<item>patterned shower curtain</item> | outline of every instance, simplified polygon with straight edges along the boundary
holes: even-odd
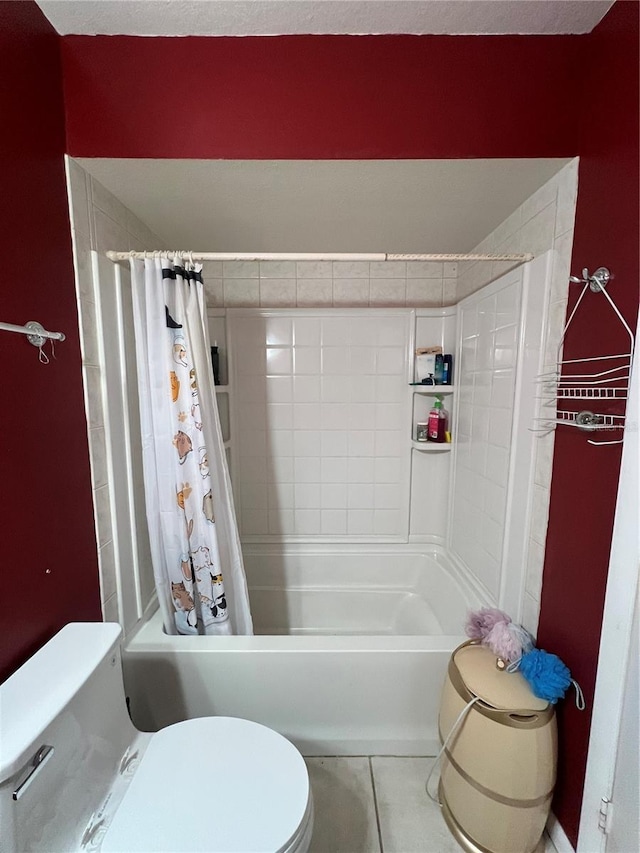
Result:
[[[212,375],[201,265],[174,262],[158,257],[131,261],[138,382],[140,404],[146,508],[156,586],[166,632],[173,634],[252,634],[252,626],[247,589]]]

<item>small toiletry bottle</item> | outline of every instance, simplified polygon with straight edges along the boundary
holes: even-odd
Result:
[[[427,353],[417,353],[415,368],[417,381],[424,384],[434,384],[433,375],[435,371],[435,355]]]
[[[444,380],[443,378],[444,370],[444,361],[442,353],[435,354],[434,382],[434,384],[443,384]]]
[[[218,349],[217,342],[214,342],[214,344],[211,348],[211,357],[212,367],[214,379],[214,385],[220,385],[219,364],[219,354]]]
[[[418,422],[416,426],[416,441],[420,442],[424,442],[428,441],[428,422]]]
[[[442,399],[440,395],[436,395],[436,399],[429,414],[428,425],[428,440],[434,442],[441,443],[445,443],[445,434],[448,428],[448,415],[442,404]]]
[[[443,375],[442,384],[447,385],[452,385],[452,354],[445,354],[443,360]]]

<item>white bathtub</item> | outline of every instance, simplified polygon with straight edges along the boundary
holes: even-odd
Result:
[[[123,654],[126,687],[134,721],[141,729],[154,730],[177,720],[212,714],[239,716],[261,722],[285,734],[307,755],[365,754],[432,755],[437,751],[437,710],[449,655],[461,640],[466,609],[479,603],[455,576],[442,551],[428,547],[387,545],[374,548],[338,546],[245,547],[244,556],[256,633],[253,637],[179,637],[164,635],[159,611],[154,614],[126,644]]]

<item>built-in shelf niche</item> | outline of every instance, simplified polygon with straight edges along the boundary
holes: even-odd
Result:
[[[453,395],[456,389],[453,385],[410,385],[413,398],[412,413],[412,431],[411,436],[413,449],[425,452],[445,452],[451,450],[452,442],[422,442],[416,440],[417,430],[417,424],[426,422],[436,396],[450,397],[450,400],[444,405],[449,417],[449,431],[451,430],[453,413]]]

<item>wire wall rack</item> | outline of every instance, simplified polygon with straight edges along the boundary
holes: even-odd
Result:
[[[537,417],[534,431],[547,434],[559,425],[573,427],[587,433],[607,432],[619,435],[625,429],[625,415],[596,411],[598,402],[610,404],[627,400],[635,342],[634,336],[629,326],[606,289],[612,278],[610,271],[605,267],[600,267],[592,275],[586,268],[582,270],[582,277],[570,276],[570,283],[583,284],[582,290],[566,323],[558,347],[556,370],[541,374],[538,378],[544,405],[555,407],[554,414]],[[602,294],[625,331],[629,346],[628,351],[612,354],[606,354],[563,360],[561,356],[566,335],[587,291]],[[570,410],[558,406],[560,402],[578,400],[597,404],[588,409]],[[616,438],[596,440],[595,436],[587,439],[588,443],[595,446],[607,446],[621,444],[624,438]]]

